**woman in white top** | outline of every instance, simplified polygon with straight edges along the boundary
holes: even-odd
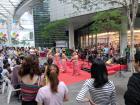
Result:
[[[97,59],[92,63],[91,72],[91,78],[87,80],[86,81],[83,86],[81,90],[78,95],[77,94],[76,100],[80,102],[90,102],[91,104],[92,105],[116,105],[116,93],[114,84],[109,79],[108,81],[108,76],[107,69],[105,64],[102,60],[98,59]],[[87,92],[91,93],[90,94],[90,98],[84,98]]]
[[[1,77],[6,77],[10,78],[10,74],[8,70],[10,68],[10,64],[6,64],[3,66],[3,70],[1,74],[3,76]]]
[[[59,81],[58,77],[59,73],[59,67],[58,69],[57,65],[53,64],[49,66],[48,66],[46,74],[47,78],[48,76],[48,81],[49,81],[46,86],[43,87],[39,89],[38,93],[36,97],[36,102],[37,100],[38,105],[63,105],[64,100],[65,101],[68,101],[68,90],[65,84],[64,83],[64,82]]]

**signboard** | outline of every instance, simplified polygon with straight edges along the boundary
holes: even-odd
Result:
[[[68,47],[67,41],[56,41],[56,47],[59,48],[64,48]]]

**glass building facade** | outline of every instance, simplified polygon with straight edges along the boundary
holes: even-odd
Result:
[[[92,48],[96,43],[96,35],[94,34],[92,34],[91,29],[91,25],[95,23],[91,23],[89,24],[88,24],[76,30],[75,31],[75,46],[79,45],[78,46],[78,47],[83,48]],[[101,44],[106,45],[110,44],[114,46],[118,46],[120,43],[120,34],[117,32],[105,32],[97,34],[97,44]],[[139,24],[140,19],[140,15],[138,13],[135,23],[134,27],[135,25],[134,36],[135,44],[139,44],[140,42],[140,22]],[[129,27],[128,27],[126,31],[127,35],[127,44],[129,44],[130,46],[131,39]]]
[[[34,28],[35,42],[35,46],[38,47],[38,46],[43,47],[47,46],[47,44],[48,44],[46,40],[41,33],[41,28],[40,30],[41,24],[42,26],[45,22],[46,23],[50,22],[50,18],[49,9],[48,0],[44,0],[43,2],[37,5],[33,8],[33,12],[34,24]]]
[[[69,42],[68,41],[68,37],[66,33],[66,30],[64,26],[62,26],[57,29],[55,29],[54,33],[49,33],[51,34],[47,37],[43,37],[46,35],[42,35],[41,28],[42,25],[45,24],[49,23],[50,21],[50,13],[49,2],[50,4],[49,0],[44,0],[44,1],[33,8],[34,25],[35,43],[35,46],[38,47],[54,47],[55,45],[55,41],[61,41],[61,40]]]

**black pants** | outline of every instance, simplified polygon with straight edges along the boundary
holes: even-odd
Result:
[[[22,105],[37,105],[37,102],[35,101],[22,101]]]

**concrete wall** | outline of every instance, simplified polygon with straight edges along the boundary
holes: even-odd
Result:
[[[72,7],[74,6],[71,4],[62,3],[58,0],[50,0],[50,17],[51,21],[62,19],[67,18],[69,18],[82,15],[88,14],[100,11],[107,10],[113,8],[121,7],[119,5],[115,5],[115,6],[108,4],[102,3],[104,2],[99,2],[97,6],[93,6],[95,7],[91,10],[90,11],[83,9],[79,10],[82,12],[77,11],[77,9]]]

